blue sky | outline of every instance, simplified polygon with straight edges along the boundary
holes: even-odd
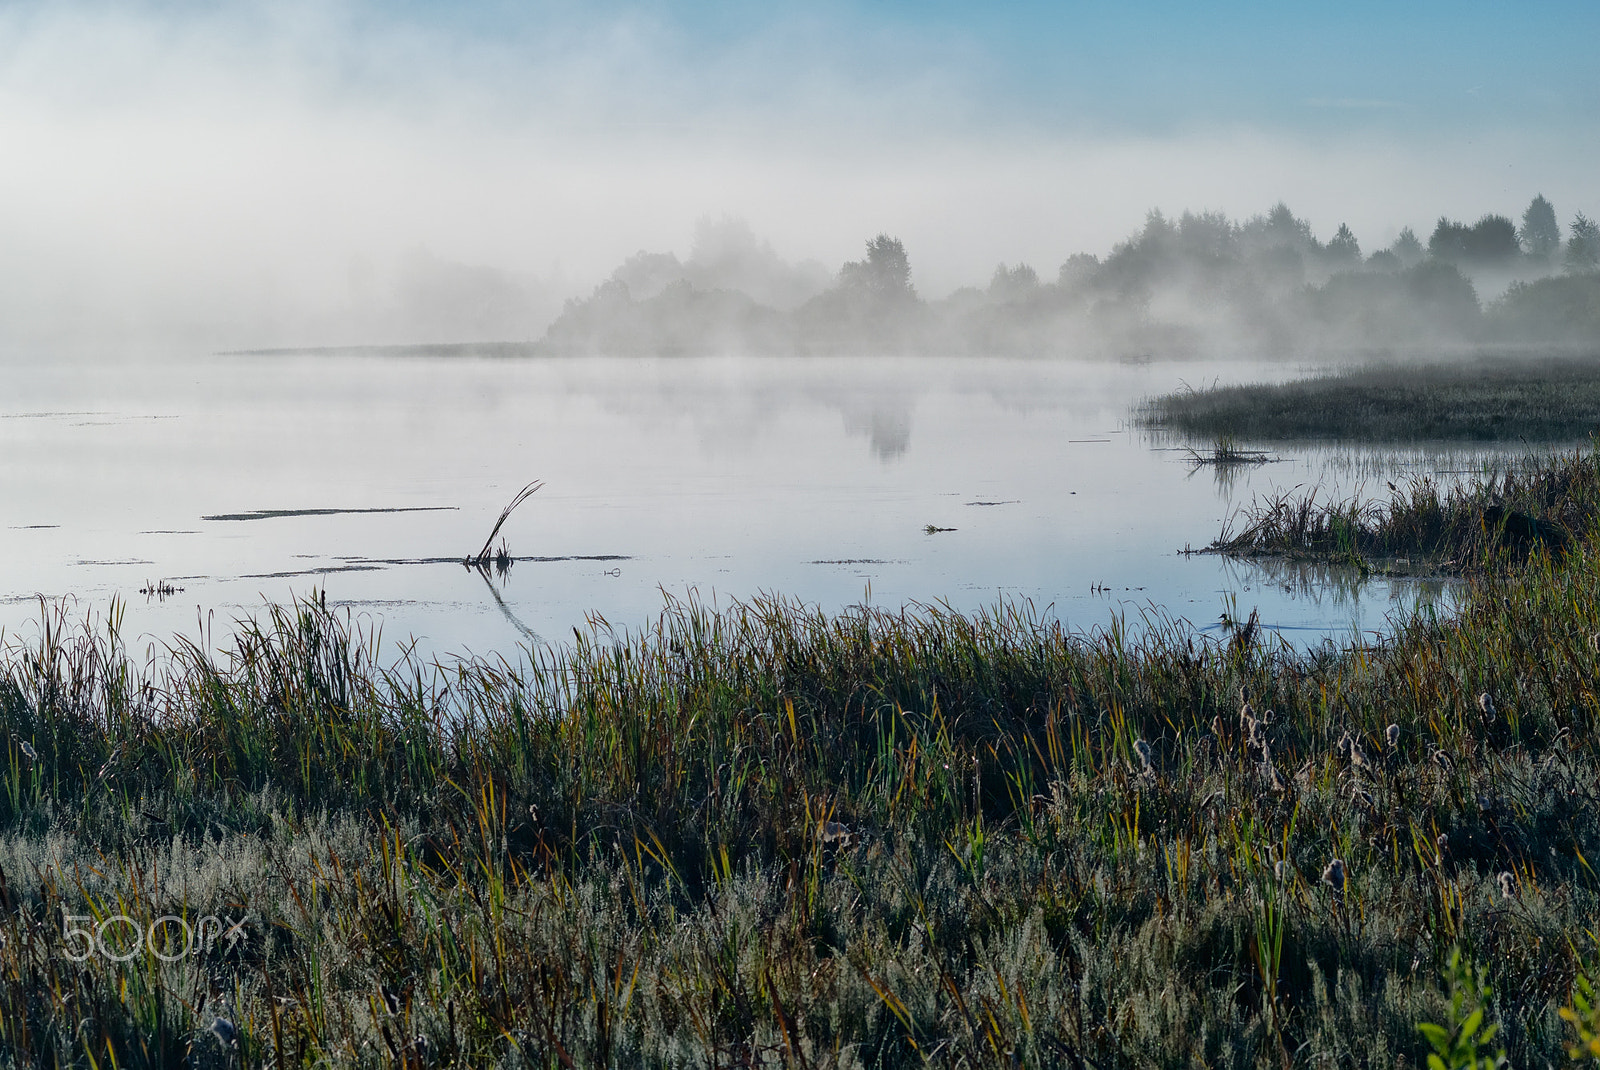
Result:
[[[1440,215],[1518,214],[1536,192],[1550,197],[1564,223],[1577,210],[1600,216],[1600,3],[1082,3],[816,2],[806,5],[278,0],[235,4],[59,0],[0,5],[0,323],[114,322],[117,331],[178,329],[206,308],[211,329],[249,340],[337,321],[356,296],[349,279],[379,277],[418,253],[505,272],[561,295],[582,292],[637,249],[685,252],[698,217],[742,216],[783,255],[836,266],[879,230],[904,238],[924,294],[984,281],[997,262],[1030,262],[1047,278],[1074,251],[1104,252],[1139,226],[1147,210],[1220,210],[1241,218],[1284,199],[1324,237],[1348,222],[1368,251],[1389,243],[1403,225],[1426,232]]]
[[[400,18],[465,41],[538,57],[542,35],[599,39],[615,26],[638,26],[652,37],[658,74],[675,67],[694,104],[713,104],[721,92],[789,106],[822,74],[866,91],[891,91],[897,83],[937,81],[963,97],[964,119],[1026,122],[1049,128],[1166,132],[1193,124],[1253,123],[1298,129],[1339,122],[1464,129],[1476,123],[1592,124],[1600,110],[1600,4],[1579,0],[1558,3],[1450,2],[1245,3],[1091,2],[987,4],[882,0],[869,3],[816,3],[805,6],[698,3],[547,5],[408,5]],[[744,70],[740,57],[760,57],[759,70]],[[744,76],[717,84],[732,69]]]
[[[1600,5],[1588,0],[1516,4],[1500,2],[1188,3],[1158,2],[975,3],[823,0],[809,4],[670,3],[344,2],[0,4],[0,49],[45,28],[70,24],[83,33],[146,34],[146,47],[210,41],[248,70],[297,69],[323,86],[405,102],[430,89],[440,74],[482,90],[480,102],[513,112],[548,104],[550,84],[586,61],[609,75],[596,100],[615,121],[668,118],[690,123],[736,115],[781,122],[910,92],[927,107],[919,119],[955,134],[998,124],[1050,131],[1158,135],[1210,126],[1241,124],[1290,131],[1353,127],[1432,133],[1508,124],[1593,130],[1600,115]],[[115,93],[141,90],[120,78]]]

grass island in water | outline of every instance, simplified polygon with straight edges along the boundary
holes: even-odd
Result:
[[[1381,363],[1283,383],[1219,386],[1165,395],[1145,402],[1140,413],[1140,422],[1190,435],[1260,441],[1339,440],[1369,442],[1414,442],[1440,440],[1463,442],[1582,442],[1600,430],[1600,355],[1562,358],[1501,355],[1464,359],[1445,364]]]

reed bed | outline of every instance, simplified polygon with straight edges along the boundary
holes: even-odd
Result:
[[[1524,557],[1536,549],[1559,555],[1594,524],[1600,504],[1600,453],[1577,452],[1565,455],[1528,457],[1487,468],[1476,480],[1443,484],[1431,475],[1412,476],[1400,487],[1391,482],[1388,501],[1370,500],[1358,494],[1342,501],[1319,501],[1320,490],[1285,492],[1251,503],[1204,552],[1348,563],[1364,568],[1374,564],[1395,571],[1456,573],[1500,569],[1509,558]]]
[[[1592,352],[1575,356],[1544,356],[1510,353],[1487,353],[1444,364],[1389,363],[1350,368],[1284,383],[1228,385],[1186,390],[1146,400],[1138,413],[1139,422],[1194,436],[1234,435],[1254,441],[1340,440],[1358,442],[1582,442],[1600,430],[1600,366]]]
[[[318,597],[240,623],[223,648],[185,640],[142,662],[125,648],[117,615],[77,622],[63,606],[42,606],[38,636],[6,644],[0,662],[0,1059],[11,1066],[858,1066],[1277,1067],[1422,1065],[1435,1040],[1418,1022],[1455,1029],[1478,1007],[1516,1067],[1561,1066],[1593,1017],[1600,860],[1600,570],[1590,524],[1563,555],[1527,554],[1477,574],[1458,618],[1407,620],[1379,647],[1295,653],[1244,627],[1217,643],[1159,615],[1076,634],[1020,603],[965,617],[937,606],[823,612],[775,597],[719,609],[672,600],[648,629],[620,633],[598,617],[562,648],[533,648],[515,660],[383,661],[376,640]]]

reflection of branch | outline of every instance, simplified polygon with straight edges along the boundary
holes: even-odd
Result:
[[[489,575],[487,568],[480,567],[473,570],[482,577],[494,600],[504,616],[523,637],[534,643],[542,642],[539,636],[519,620],[511,611],[497,590]]]

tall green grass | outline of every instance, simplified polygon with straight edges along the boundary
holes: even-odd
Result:
[[[1562,1014],[1593,975],[1600,913],[1600,570],[1591,525],[1569,551],[1502,558],[1475,579],[1459,618],[1404,622],[1378,647],[1299,654],[1244,630],[1216,643],[1162,617],[1065,631],[1024,603],[973,615],[917,607],[829,614],[776,597],[716,610],[696,601],[670,601],[650,626],[633,634],[596,620],[563,648],[539,648],[515,660],[383,661],[375,640],[318,597],[240,624],[218,649],[200,638],[141,663],[109,620],[77,622],[48,605],[38,634],[0,656],[0,1061],[13,1065],[1418,1066],[1431,1048],[1416,1023],[1449,1021],[1448,967],[1457,949],[1487,969],[1486,1013],[1514,1066],[1556,1065],[1580,1038]],[[68,957],[67,917],[245,919],[244,936],[165,962],[161,939],[132,949],[129,922],[111,921],[103,934],[123,962]]]

